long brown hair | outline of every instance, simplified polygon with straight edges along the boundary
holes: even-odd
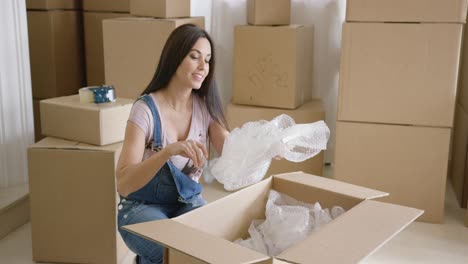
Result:
[[[173,31],[166,42],[164,47],[155,73],[151,81],[142,93],[142,95],[151,93],[166,88],[176,71],[179,66],[198,40],[205,37],[209,42],[211,46],[211,57],[209,63],[210,69],[201,86],[200,89],[194,89],[193,92],[202,98],[207,106],[209,112],[213,119],[218,122],[228,130],[228,127],[214,77],[216,59],[213,41],[207,32],[193,24],[184,24]]]

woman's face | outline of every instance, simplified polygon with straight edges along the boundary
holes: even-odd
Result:
[[[195,44],[192,48],[179,66],[176,72],[175,77],[180,84],[184,86],[190,87],[193,89],[198,89],[201,87],[202,83],[209,72],[209,64],[211,57],[211,46],[209,41],[205,38],[200,38]]]

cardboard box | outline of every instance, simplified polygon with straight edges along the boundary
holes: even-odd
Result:
[[[160,18],[171,18],[190,17],[190,13],[191,1],[189,0],[130,0],[130,14],[137,16],[142,16]]]
[[[452,183],[454,189],[455,195],[461,207],[466,208],[468,204],[466,204],[468,197],[468,171],[466,167],[467,165],[468,137],[468,116],[467,112],[463,108],[463,107],[457,104],[455,119],[453,138],[452,151],[452,157],[450,174]]]
[[[449,23],[465,23],[467,14],[467,0],[383,0],[348,0],[346,3],[346,21],[365,22],[426,22]]]
[[[60,97],[40,101],[40,108],[42,132],[44,135],[66,139],[101,146],[123,141],[124,138],[126,125],[134,100],[128,99],[117,98],[116,102],[99,104],[91,103],[81,103],[78,95]]]
[[[67,95],[76,94],[79,88],[84,86],[85,82],[82,25],[81,11],[27,11],[28,22],[29,42],[31,70],[32,93],[34,98],[41,99]]]
[[[267,120],[269,121],[282,114],[288,115],[294,119],[297,124],[304,123],[311,123],[325,119],[325,113],[322,101],[318,100],[310,100],[294,110],[287,110],[283,109],[259,107],[240,105],[229,103],[226,110],[226,117],[231,130],[237,127],[241,127],[245,123],[251,121]],[[301,171],[316,175],[322,175],[323,161],[323,151],[319,155],[300,163],[291,162],[284,159],[279,161],[273,160],[269,169],[265,175],[270,175],[294,171]]]
[[[269,0],[247,0],[247,20],[248,24],[253,25],[286,25],[290,24],[291,4],[291,0],[277,0],[273,1]]]
[[[117,230],[117,224],[116,217],[118,196],[116,192],[115,169],[122,145],[121,143],[100,147],[53,138],[46,138],[28,148],[28,163],[31,210],[31,227],[33,260],[39,262],[80,263],[120,263],[128,251]]]
[[[127,13],[91,12],[83,12],[84,27],[84,31],[86,66],[86,70],[87,86],[96,86],[105,84],[104,64],[103,35],[102,24],[104,19],[108,19],[120,17],[131,16]]]
[[[465,25],[463,28],[464,39],[463,40],[461,56],[460,71],[458,91],[457,97],[458,95],[458,97],[457,101],[461,104],[464,109],[468,109],[468,41],[467,37],[468,31],[468,27]]]
[[[388,202],[423,209],[426,213],[418,220],[426,222],[439,223],[443,222],[449,147],[451,129],[446,128],[421,127],[345,122],[337,122],[336,137],[334,179],[391,193],[389,197],[381,200]]]
[[[40,110],[40,100],[36,99],[33,99],[33,110],[34,124],[35,142],[36,142],[44,138],[44,137],[41,132]]]
[[[130,9],[130,0],[82,0],[83,2],[83,10],[86,11],[91,11],[112,12],[120,12],[129,13]]]
[[[384,193],[300,172],[276,175],[184,215],[166,220],[153,221],[124,227],[126,229],[150,240],[158,242],[168,247],[168,264],[188,263],[357,263],[380,247],[420,215],[422,211],[416,209],[374,201],[371,199],[385,195]],[[291,247],[275,258],[270,257],[231,242],[237,239],[248,237],[247,229],[253,219],[265,219],[265,206],[270,188],[304,202],[311,203],[319,202],[325,208],[337,205],[342,206],[347,212],[312,234],[303,241]]]
[[[134,18],[121,18],[104,20],[103,25],[104,49],[105,78],[106,83],[114,86],[119,97],[137,99],[154,76],[164,44],[172,31],[178,26],[189,23],[193,23],[204,28],[204,17],[197,17],[181,19],[168,19],[138,18]]]
[[[43,10],[64,9],[81,9],[81,0],[26,0],[26,6],[27,10],[32,10],[30,9],[39,10]]]
[[[345,23],[343,29],[343,45],[341,59],[338,106],[338,120],[379,123],[404,124],[439,127],[452,127],[454,115],[462,31],[462,24],[409,24],[387,23]]]
[[[313,26],[290,25],[277,27],[265,26],[235,26],[235,33],[233,77],[233,103],[240,104],[281,108],[294,109],[311,98],[312,89],[313,39]]]
[[[465,226],[468,227],[468,212],[467,210],[465,221]],[[468,202],[467,201],[467,203],[468,203]]]

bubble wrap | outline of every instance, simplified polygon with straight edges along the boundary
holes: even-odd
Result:
[[[225,140],[221,157],[214,159],[209,162],[205,179],[209,182],[211,177],[216,178],[220,183],[224,184],[225,189],[231,191],[253,184],[261,180],[265,175],[270,165],[272,158],[279,156],[293,162],[301,162],[316,155],[322,150],[326,149],[327,142],[330,134],[328,127],[323,121],[307,124],[296,124],[292,118],[286,115],[281,115],[268,122],[264,120],[246,123],[240,128],[235,128]]]
[[[345,212],[343,208],[336,206],[332,208],[331,213],[329,209],[322,209],[319,203],[309,204],[298,201],[284,194],[271,190],[269,196],[266,207],[266,220],[254,220],[251,224],[248,230],[250,238],[244,240],[239,239],[234,242],[270,256],[276,256],[294,244],[303,240],[315,230],[328,223]]]

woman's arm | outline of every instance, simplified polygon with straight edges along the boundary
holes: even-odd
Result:
[[[209,129],[209,134],[210,140],[216,152],[220,155],[222,154],[223,145],[226,138],[229,134],[229,131],[224,128],[221,124],[216,121],[214,121],[210,124]]]

